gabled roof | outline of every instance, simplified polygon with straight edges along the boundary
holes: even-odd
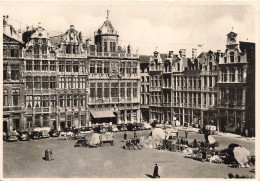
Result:
[[[140,63],[149,63],[150,61],[150,57],[152,56],[148,55],[141,55],[139,56],[140,60]]]
[[[199,63],[204,64],[206,61],[207,53],[206,52],[202,52],[197,58],[199,61]]]

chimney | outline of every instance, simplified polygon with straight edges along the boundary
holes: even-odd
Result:
[[[29,26],[26,26],[26,31],[29,31]]]
[[[8,25],[8,20],[9,16],[7,15],[5,16],[3,16],[3,25]]]
[[[173,58],[173,51],[169,51],[169,58]]]
[[[196,48],[192,48],[192,58],[197,58],[197,49]]]
[[[180,49],[179,52],[180,57],[183,58],[181,57],[186,57],[186,49]]]

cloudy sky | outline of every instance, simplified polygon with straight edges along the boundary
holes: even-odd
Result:
[[[224,50],[226,42],[226,34],[232,30],[238,34],[238,40],[245,41],[255,42],[255,12],[252,5],[245,4],[241,5],[237,4],[225,4],[219,5],[209,4],[165,2],[104,2],[100,3],[94,2],[57,2],[53,3],[47,2],[43,3],[35,2],[2,2],[4,15],[9,15],[9,22],[19,29],[20,23],[23,30],[27,25],[36,27],[40,21],[42,26],[49,31],[51,35],[57,35],[63,33],[68,29],[70,25],[74,25],[77,30],[82,31],[84,38],[93,37],[95,31],[102,25],[106,18],[108,8],[110,12],[109,18],[116,29],[119,33],[120,44],[125,47],[130,43],[133,47],[134,51],[138,48],[140,54],[151,54],[158,46],[158,51],[164,53],[170,50],[178,52],[180,48],[185,48],[189,54],[192,48],[199,48],[198,51],[219,50]],[[203,44],[202,48],[198,47],[198,44]]]

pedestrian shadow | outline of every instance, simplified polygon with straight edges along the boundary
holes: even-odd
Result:
[[[42,157],[43,160],[46,161],[46,157]]]
[[[153,176],[149,174],[145,174],[146,176],[150,178],[155,178]]]

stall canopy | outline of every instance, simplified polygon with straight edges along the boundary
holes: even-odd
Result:
[[[108,118],[115,117],[115,116],[112,111],[91,111],[92,116],[95,118]]]

